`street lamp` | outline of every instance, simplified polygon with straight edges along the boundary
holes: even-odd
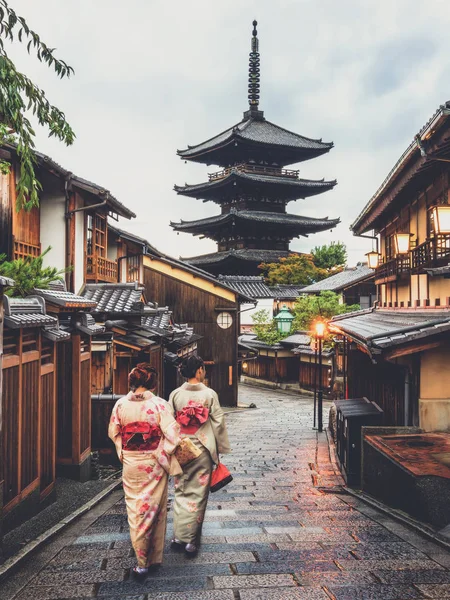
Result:
[[[322,321],[316,321],[314,324],[314,330],[315,336],[318,341],[319,370],[318,373],[319,383],[319,387],[317,396],[318,400],[318,431],[319,433],[323,431],[323,398],[322,375],[322,344],[327,331],[326,323]]]
[[[276,322],[277,326],[278,332],[282,334],[289,334],[292,326],[292,322],[295,318],[284,304],[280,311],[274,318]]]
[[[410,233],[394,233],[395,254],[397,255],[408,254],[410,247]]]
[[[368,264],[369,268],[374,269],[378,268],[380,256],[378,252],[374,251],[370,251],[372,252],[366,253],[366,255],[368,260]]]
[[[432,212],[433,218],[434,230],[436,234],[446,234],[450,233],[450,206],[446,205],[440,205],[434,207]]]

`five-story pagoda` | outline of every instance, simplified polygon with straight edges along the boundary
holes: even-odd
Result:
[[[263,111],[259,110],[260,78],[260,59],[256,25],[254,20],[249,66],[249,86],[248,90],[249,108],[245,113],[241,122],[201,144],[177,152],[181,158],[201,163],[219,165],[223,170],[209,174],[209,181],[194,185],[174,186],[178,194],[215,202],[221,206],[221,215],[192,221],[171,222],[171,226],[178,232],[185,232],[210,238],[218,243],[218,252],[184,259],[184,260],[213,274],[229,274],[252,275],[259,274],[257,266],[263,262],[273,262],[289,254],[289,243],[293,238],[333,228],[339,223],[339,219],[311,218],[286,213],[287,202],[320,194],[336,186],[336,181],[300,179],[298,170],[287,170],[285,166],[311,159],[326,153],[332,148],[334,144],[307,138],[284,129],[266,120]]]

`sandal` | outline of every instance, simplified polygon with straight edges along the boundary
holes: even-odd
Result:
[[[142,581],[147,577],[148,573],[148,568],[140,567],[136,566],[138,567],[133,567],[132,572],[134,579],[138,581]]]

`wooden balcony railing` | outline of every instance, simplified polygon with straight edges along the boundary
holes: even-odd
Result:
[[[411,250],[411,264],[412,270],[417,272],[426,267],[432,267],[441,266],[448,263],[450,259],[450,234],[440,234],[431,239],[428,240],[419,245]]]
[[[91,281],[109,283],[117,283],[118,279],[118,270],[117,261],[112,261],[106,258],[96,255],[86,255],[86,281]]]
[[[214,181],[222,179],[234,172],[241,172],[283,177],[298,179],[299,175],[299,170],[291,170],[274,167],[268,167],[261,165],[252,165],[245,163],[241,163],[214,173],[208,173],[209,181]]]
[[[375,282],[376,284],[385,282],[394,281],[400,276],[405,274],[409,274],[411,270],[411,264],[409,254],[404,256],[400,256],[385,262],[376,269],[375,276]]]
[[[14,240],[14,257],[13,255],[14,260],[19,259],[23,259],[29,257],[33,258],[40,256],[41,252],[41,245],[36,245]]]

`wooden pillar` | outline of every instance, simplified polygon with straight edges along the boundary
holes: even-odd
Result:
[[[4,466],[3,447],[3,433],[2,410],[2,376],[3,342],[3,287],[1,277],[0,279],[0,562],[1,564],[3,555],[2,548],[2,541],[3,537],[2,533],[3,529],[2,527],[3,515],[3,487],[4,481],[3,470]]]

